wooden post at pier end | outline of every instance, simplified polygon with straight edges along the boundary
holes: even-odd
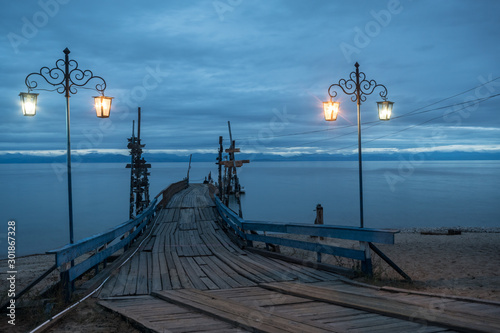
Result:
[[[317,204],[315,211],[316,211],[316,218],[314,222],[314,224],[322,225],[324,224],[323,215],[323,206],[322,208],[321,204]],[[324,237],[320,237],[320,240],[324,240]],[[314,238],[316,238],[315,236]]]
[[[223,143],[223,137],[221,136],[219,136],[219,152],[217,160],[218,162],[218,183],[219,197],[221,200],[222,201],[223,200],[223,196],[222,175],[222,163]]]

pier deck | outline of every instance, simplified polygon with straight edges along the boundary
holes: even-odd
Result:
[[[452,298],[428,296],[386,291],[351,285],[344,282],[335,274],[259,255],[241,249],[232,242],[216,222],[218,215],[206,185],[192,184],[187,189],[175,195],[166,208],[160,211],[151,235],[138,251],[104,286],[99,295],[101,305],[124,316],[146,331],[161,332],[235,332],[239,331],[270,332],[449,332],[455,331],[478,332],[500,331],[500,306],[491,302],[471,302]]]

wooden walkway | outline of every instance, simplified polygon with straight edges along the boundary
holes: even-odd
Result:
[[[162,332],[241,332],[246,330],[256,332],[449,332],[457,331],[476,332],[500,332],[500,306],[496,304],[469,302],[448,298],[442,298],[390,292],[346,284],[335,274],[266,257],[242,250],[234,244],[218,226],[216,209],[208,193],[208,187],[193,183],[189,188],[175,195],[167,207],[160,212],[151,236],[131,259],[105,285],[99,295],[101,305],[126,317],[145,331]]]

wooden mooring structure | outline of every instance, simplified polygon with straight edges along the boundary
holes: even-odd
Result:
[[[359,260],[368,268],[370,246],[374,243],[393,244],[396,230],[375,229],[306,224],[276,223],[244,220],[222,203],[215,194],[216,187],[206,184],[191,184],[185,179],[168,187],[158,195],[141,215],[109,231],[50,252],[56,255],[56,262],[67,284],[114,253],[121,247],[126,247],[120,256],[77,290],[99,299],[98,304],[118,314],[141,330],[147,332],[424,332],[500,332],[500,303],[496,302],[422,293],[383,287],[375,287],[355,282],[338,273],[351,273],[320,262],[322,252]],[[318,253],[318,261],[310,262],[266,250],[270,244],[297,248]],[[343,248],[330,245],[319,237],[349,239],[361,242],[361,249]],[[73,266],[67,264],[82,254],[93,250],[91,258]],[[299,240],[289,235],[309,236]]]

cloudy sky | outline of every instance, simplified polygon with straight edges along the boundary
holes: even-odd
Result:
[[[98,119],[92,108],[93,90],[81,89],[71,99],[72,148],[82,151],[110,152],[125,148],[138,105],[143,109],[142,137],[150,150],[179,153],[216,151],[220,134],[228,140],[227,121],[231,121],[234,137],[246,152],[290,154],[305,153],[353,153],[356,148],[356,106],[347,95],[339,94],[341,113],[337,122],[324,122],[320,103],[328,98],[327,87],[343,78],[348,79],[356,61],[368,79],[387,86],[389,99],[395,102],[394,119],[388,122],[378,121],[376,106],[379,90],[368,96],[361,108],[365,152],[460,151],[500,152],[500,73],[499,60],[500,1],[442,1],[304,1],[277,0],[163,1],[25,0],[3,2],[0,14],[1,44],[0,153],[20,151],[46,154],[65,150],[65,100],[58,92],[40,91],[36,117],[22,117],[18,93],[27,90],[24,82],[27,75],[45,66],[53,68],[67,46],[81,69],[89,69],[107,81],[106,95],[115,97],[110,119]],[[39,88],[53,89],[41,80]]]

